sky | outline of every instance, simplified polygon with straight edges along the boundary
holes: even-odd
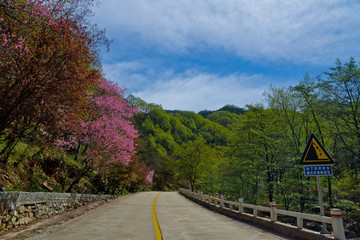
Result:
[[[204,110],[216,110],[229,103],[243,108],[248,104],[266,104],[264,93],[270,86],[285,87],[297,85],[307,72],[314,78],[334,66],[338,57],[343,63],[354,57],[358,62],[360,53],[360,1],[356,0],[242,0],[101,0],[101,4],[93,9],[94,15],[91,21],[106,29],[108,38],[112,40],[109,52],[101,51],[103,70],[107,78],[127,89],[127,93],[139,97],[149,103],[156,103],[168,110],[185,110],[197,112]]]

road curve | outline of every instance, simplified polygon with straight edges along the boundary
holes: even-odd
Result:
[[[142,192],[119,198],[84,215],[56,228],[52,231],[48,231],[31,238],[33,240],[45,239],[58,240],[74,239],[79,240],[95,240],[99,239],[104,240],[111,239],[130,240],[156,240],[153,221],[152,206],[152,202],[159,192]],[[220,239],[273,240],[286,239],[275,235],[232,219],[210,211],[194,203],[175,192],[161,192],[156,201],[156,207],[157,217],[164,240],[199,240]]]

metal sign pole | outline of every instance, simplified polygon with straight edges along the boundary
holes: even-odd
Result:
[[[320,214],[321,216],[325,216],[323,201],[321,187],[320,180],[320,176],[316,176],[317,187],[318,193],[318,198],[320,206]]]
[[[320,176],[316,176],[316,180],[318,193],[318,197],[320,208],[320,214],[321,216],[325,216],[325,214],[323,202],[321,187],[320,180]],[[327,229],[326,223],[322,223],[322,232],[323,234],[327,234],[330,232]]]

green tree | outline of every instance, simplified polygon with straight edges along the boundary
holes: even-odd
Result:
[[[280,143],[281,140],[280,135],[281,130],[280,128],[281,124],[278,124],[278,119],[275,112],[270,109],[266,109],[262,106],[254,106],[248,105],[248,111],[244,114],[244,118],[242,122],[235,131],[234,140],[231,146],[232,149],[231,158],[235,166],[231,171],[233,176],[237,176],[243,180],[245,185],[249,186],[252,193],[252,197],[256,200],[261,187],[260,183],[263,178],[269,202],[273,201],[274,197],[274,188],[278,180],[279,169],[282,163]],[[252,174],[248,175],[246,171]]]
[[[198,139],[184,143],[176,149],[173,156],[174,158],[172,165],[178,174],[179,178],[188,181],[186,182],[190,185],[192,192],[196,186],[200,176],[207,167],[207,165],[214,156],[214,152],[212,148],[207,145],[205,140],[199,137]]]
[[[331,72],[325,73],[326,78],[321,77],[318,79],[320,88],[323,94],[321,99],[326,103],[327,108],[324,114],[332,122],[340,141],[337,147],[343,146],[346,151],[350,153],[350,158],[346,159],[348,166],[348,170],[354,174],[355,182],[358,183],[359,179],[357,179],[358,173],[360,169],[360,69],[354,59],[350,58],[349,62],[342,64],[340,60],[337,60],[335,67],[330,68]]]
[[[300,110],[305,118],[309,115],[309,121],[306,121],[307,124],[305,124],[304,129],[306,136],[309,136],[311,132],[316,132],[323,146],[330,146],[331,142],[336,143],[328,137],[329,141],[325,142],[326,132],[328,136],[336,136],[336,132],[334,135],[334,129],[329,122],[325,116],[327,115],[326,111],[321,110],[323,109],[327,109],[325,102],[320,100],[319,96],[321,96],[319,89],[319,84],[316,83],[316,79],[311,77],[307,72],[303,78],[298,85],[288,88],[292,91],[298,94]],[[331,208],[333,205],[332,187],[331,176],[327,176],[328,190],[328,197]]]

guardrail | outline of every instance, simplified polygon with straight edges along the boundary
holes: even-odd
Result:
[[[258,212],[266,212],[270,213],[270,218],[269,220],[273,223],[278,222],[278,215],[289,216],[297,218],[297,229],[303,230],[304,228],[303,220],[308,220],[332,225],[333,233],[335,239],[340,240],[346,240],[345,235],[341,213],[340,209],[335,208],[330,210],[331,217],[309,214],[277,209],[275,202],[270,203],[269,207],[260,206],[245,203],[241,197],[238,202],[225,200],[223,196],[218,198],[200,193],[193,192],[184,189],[180,189],[179,192],[184,195],[190,197],[207,204],[223,209],[240,214],[247,214],[244,212],[244,208],[252,209],[252,218],[258,218]],[[290,224],[286,224],[290,226]]]

